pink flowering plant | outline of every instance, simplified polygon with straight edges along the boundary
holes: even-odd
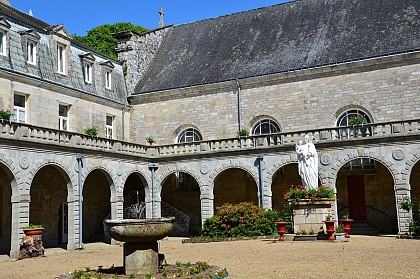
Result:
[[[334,191],[331,189],[323,185],[319,187],[316,189],[306,189],[301,185],[292,185],[290,189],[285,193],[284,194],[284,200],[287,200],[288,202],[295,203],[299,202],[303,200],[309,200],[309,202],[319,201],[320,200],[325,199],[329,199],[329,200],[333,199],[334,195]]]

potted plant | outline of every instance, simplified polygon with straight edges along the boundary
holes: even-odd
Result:
[[[341,240],[341,241],[345,240],[345,233],[343,224],[339,224],[335,229],[335,231],[334,235],[336,240]]]
[[[90,127],[92,128],[88,128],[84,130],[84,132],[86,135],[97,136],[98,132],[98,131],[97,127]]]
[[[154,138],[151,136],[150,136],[146,138],[146,141],[151,145],[156,142]]]
[[[357,137],[359,132],[359,128],[362,133],[363,138],[365,135],[366,137],[366,129],[367,128],[363,127],[363,124],[367,124],[367,119],[366,121],[365,115],[359,115],[351,117],[348,121],[349,126],[353,126],[353,134],[356,139]],[[362,128],[358,127],[354,127],[359,125],[362,125]]]
[[[24,233],[26,236],[35,235],[42,235],[42,233],[44,229],[42,226],[43,225],[36,225],[30,224],[30,225],[23,228]]]
[[[10,120],[10,118],[13,114],[8,108],[7,109],[3,110],[5,109],[1,109],[0,112],[0,120]]]
[[[239,130],[237,133],[238,137],[248,137],[250,133],[249,134],[249,130],[244,128],[244,129]]]
[[[354,220],[349,218],[349,214],[344,214],[343,216],[339,221],[343,224],[345,233],[346,233],[345,238],[350,238],[349,232],[351,231],[351,222],[355,221]]]
[[[279,221],[281,222],[275,222],[275,223],[277,226],[277,231],[280,237],[279,236],[279,241],[283,241],[285,240],[284,235],[285,234],[287,233],[286,226],[288,223],[289,222],[285,222]]]
[[[330,215],[327,215],[325,220],[323,222],[325,223],[326,227],[326,231],[328,235],[329,235],[328,240],[335,240],[334,236],[333,235],[335,231],[334,224],[337,221],[331,218],[333,217],[329,214]]]

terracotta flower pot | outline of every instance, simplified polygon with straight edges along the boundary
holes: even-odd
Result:
[[[335,240],[334,236],[333,235],[335,231],[334,223],[338,220],[326,220],[322,222],[326,223],[325,224],[327,229],[326,231],[329,236],[328,240]]]
[[[349,232],[351,231],[351,222],[355,221],[352,219],[340,219],[339,221],[344,224],[344,228],[345,234],[346,232],[345,238],[350,238]]]
[[[35,228],[31,229],[23,229],[24,233],[26,236],[37,235],[42,235],[43,231],[46,228]]]
[[[277,224],[277,228],[278,230],[277,231],[279,235],[280,236],[279,241],[283,241],[285,240],[283,235],[287,233],[286,228],[286,224],[287,226],[288,222],[275,222],[276,226]]]

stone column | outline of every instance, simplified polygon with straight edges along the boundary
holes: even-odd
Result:
[[[12,208],[11,227],[11,243],[10,258],[17,259],[19,255],[20,239],[24,236],[22,227],[29,225],[29,213],[30,195],[25,195],[23,196],[12,196],[11,199]]]
[[[201,205],[201,216],[202,224],[203,224],[205,220],[213,216],[214,214],[214,197],[213,193],[206,192],[208,193],[203,193],[200,195]]]

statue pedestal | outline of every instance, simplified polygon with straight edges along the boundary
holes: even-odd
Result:
[[[324,221],[328,215],[332,214],[331,206],[334,202],[334,200],[323,200],[317,201],[305,200],[301,200],[300,202],[292,204],[293,208],[294,233],[298,233],[304,231],[308,233],[312,230],[315,234],[324,228]]]
[[[135,274],[153,274],[158,272],[158,244],[156,240],[155,242],[133,243],[124,243],[123,249],[124,251],[124,266],[126,275],[134,273]]]

